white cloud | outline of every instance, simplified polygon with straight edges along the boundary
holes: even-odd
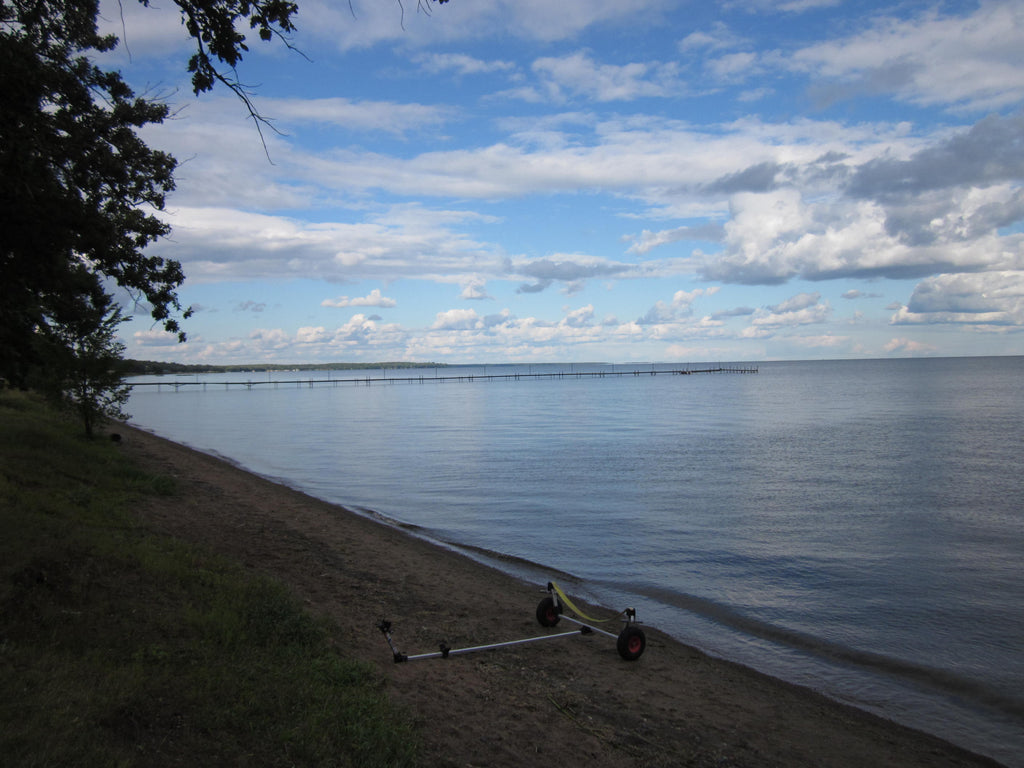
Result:
[[[391,41],[413,46],[467,39],[477,41],[499,35],[511,35],[523,39],[551,42],[574,37],[590,27],[607,23],[637,24],[650,19],[663,8],[672,4],[670,0],[561,0],[557,4],[546,0],[496,0],[486,3],[449,3],[443,6],[428,6],[429,12],[415,9],[415,4],[405,6],[368,0],[353,0],[352,5],[324,0],[304,0],[301,6],[300,28],[305,36],[313,36],[343,51],[370,47],[382,42]]]
[[[760,101],[768,98],[776,93],[776,89],[765,87],[760,87],[743,91],[736,97],[740,102],[745,103]]]
[[[659,301],[641,317],[637,319],[636,325],[643,326],[674,323],[693,316],[692,304],[700,297],[711,296],[719,292],[719,287],[715,286],[705,289],[696,289],[692,291],[678,290],[669,303]],[[701,325],[707,327],[721,325],[710,318],[706,317],[701,319]]]
[[[756,328],[772,328],[822,323],[827,321],[831,315],[831,307],[828,301],[820,302],[820,295],[816,293],[811,294],[803,293],[795,296],[777,305],[756,311],[751,318],[751,325]]]
[[[465,300],[482,300],[491,298],[486,291],[486,280],[481,277],[473,277],[464,281],[460,297]]]
[[[479,327],[480,323],[480,318],[474,309],[451,309],[437,313],[435,321],[431,327],[434,330],[467,330]]]
[[[462,53],[433,53],[419,55],[414,58],[429,73],[436,74],[451,72],[460,75],[486,74],[496,72],[514,72],[518,66],[513,62],[496,60],[486,61]]]
[[[807,336],[801,336],[797,335],[787,337],[787,341],[800,347],[811,348],[833,348],[846,346],[851,342],[851,338],[847,336],[832,335],[828,334],[827,335]]]
[[[452,225],[469,220],[481,220],[472,213],[438,210],[424,214],[414,206],[399,206],[359,223],[315,222],[216,208],[180,208],[165,216],[174,228],[174,255],[186,265],[190,281],[198,283],[231,280],[313,278],[335,281],[370,279],[386,280],[401,277],[437,278],[482,272],[494,276],[504,273],[504,260],[485,246],[452,229]]]
[[[944,15],[931,11],[917,18],[905,19],[887,18],[876,20],[867,31],[843,40],[815,44],[792,54],[793,67],[845,84],[850,95],[860,92],[893,94],[898,98],[921,106],[940,105],[978,110],[996,109],[1020,102],[1024,97],[1024,47],[1019,43],[1024,36],[1024,7],[1020,3],[988,0],[967,15]],[[836,94],[835,85],[828,88]]]
[[[979,326],[1024,326],[1024,271],[1000,271],[971,274],[943,274],[924,279],[915,288],[908,305],[899,309],[890,320],[893,325],[951,324]]]
[[[561,322],[568,327],[581,328],[590,325],[594,315],[594,306],[590,304],[575,310],[568,312]]]
[[[1019,183],[1024,176],[1024,149],[1019,138],[1024,130],[1024,113],[1009,117],[990,115],[965,130],[959,131],[919,149],[906,158],[895,157],[890,153],[876,157],[856,168],[850,180],[850,193],[856,196],[890,200],[956,187],[974,186],[985,187],[1013,181]],[[1021,212],[1019,205],[1014,213],[1019,216]]]
[[[397,324],[385,324],[362,314],[355,314],[343,325],[331,328],[326,326],[304,326],[291,333],[281,329],[255,329],[244,342],[233,342],[229,349],[220,344],[209,347],[202,354],[241,359],[257,359],[278,360],[288,354],[299,354],[304,359],[316,359],[320,356],[355,353],[363,349],[375,355],[376,350],[401,347],[408,335]]]
[[[532,68],[541,81],[541,91],[547,98],[559,102],[570,98],[581,97],[601,102],[633,100],[644,97],[681,96],[685,90],[685,84],[680,78],[678,65],[674,63],[636,62],[623,65],[598,64],[587,52],[580,51],[570,55],[556,58],[550,57],[536,59]]]
[[[717,241],[722,239],[724,233],[721,225],[714,223],[710,223],[698,226],[685,226],[666,230],[656,231],[644,230],[627,250],[628,253],[634,253],[638,255],[645,255],[655,248],[676,242],[703,240]]]
[[[756,12],[772,13],[779,12],[800,13],[814,9],[834,6],[839,4],[841,0],[725,0],[723,5],[730,9],[743,10],[751,13]]]
[[[679,42],[678,47],[681,53],[688,53],[692,51],[716,51],[748,45],[749,41],[733,32],[724,22],[720,21],[714,23],[709,31],[700,30],[690,33]]]
[[[98,27],[100,34],[118,36],[121,45],[111,54],[105,54],[103,60],[109,59],[123,64],[130,61],[132,57],[143,55],[150,57],[181,53],[191,48],[192,43],[181,22],[180,12],[173,3],[152,3],[150,7],[144,7],[141,3],[112,0],[101,0]]]
[[[738,52],[721,56],[711,60],[707,64],[708,70],[719,80],[734,82],[741,82],[757,74],[760,68],[758,64],[758,55],[751,52]]]
[[[385,308],[395,307],[397,303],[394,299],[382,296],[380,289],[373,289],[370,294],[365,297],[348,298],[348,296],[343,296],[336,299],[325,299],[320,305],[327,307],[334,307],[341,308],[346,307],[361,306]]]
[[[326,328],[322,327],[307,327],[299,328],[293,341],[298,344],[318,344],[326,341],[331,337]]]
[[[136,345],[142,347],[168,347],[172,348],[178,346],[178,339],[177,334],[169,333],[165,331],[156,329],[134,332],[131,337]]]
[[[265,350],[276,349],[281,350],[290,348],[293,342],[304,337],[309,338],[310,331],[300,331],[294,338],[286,333],[281,329],[256,329],[249,334],[249,342],[255,342],[259,348]]]
[[[259,99],[260,111],[280,124],[309,123],[337,126],[351,130],[366,131],[380,131],[401,135],[412,130],[422,130],[435,127],[449,119],[451,110],[443,107],[418,104],[375,101],[353,101],[343,97],[312,99]]]
[[[335,280],[388,280],[404,277],[452,282],[463,286],[463,299],[487,298],[480,287],[492,280],[516,280],[522,293],[540,292],[557,283],[566,294],[581,291],[590,279],[638,279],[698,272],[703,278],[726,283],[779,284],[795,278],[818,280],[863,277],[922,278],[934,273],[1024,268],[1024,235],[998,233],[1021,219],[1024,196],[1014,181],[1024,166],[1024,159],[1013,140],[1022,126],[1019,118],[990,117],[959,133],[941,132],[934,140],[909,134],[904,126],[803,120],[778,125],[747,118],[727,125],[698,127],[683,122],[647,117],[596,119],[579,114],[542,124],[544,139],[520,144],[498,141],[476,148],[429,151],[405,157],[352,150],[305,152],[281,137],[272,148],[275,167],[259,151],[240,153],[238,132],[221,133],[223,113],[207,110],[198,124],[190,120],[189,148],[210,140],[203,156],[186,164],[175,201],[196,198],[216,207],[182,206],[166,216],[175,228],[170,255],[183,261],[191,282],[289,277]],[[538,258],[507,257],[498,246],[466,233],[475,225],[497,221],[473,211],[403,205],[362,215],[343,210],[316,223],[247,212],[223,205],[260,208],[293,200],[297,209],[339,193],[354,201],[379,189],[401,196],[506,199],[541,194],[595,192],[619,197],[623,209],[665,217],[712,217],[726,221],[641,231],[627,251],[643,257],[654,248],[692,238],[722,242],[719,251],[633,265],[604,257],[554,254]]]
[[[542,281],[556,281],[569,282],[600,277],[611,277],[626,273],[632,269],[632,265],[580,254],[555,254],[549,257],[534,259],[519,259],[509,262],[509,271],[514,276],[531,278]]]
[[[768,308],[774,313],[787,313],[794,312],[815,306],[820,301],[820,292],[806,293],[806,292],[795,295],[784,301]]]
[[[934,345],[902,337],[900,338],[894,338],[884,345],[883,349],[887,352],[891,353],[896,352],[903,354],[918,354],[935,352],[938,350]]]
[[[1017,109],[1024,100],[1023,7],[1002,1],[922,13],[891,5],[891,18],[845,8],[828,13],[820,0],[753,0],[732,9],[789,14],[786,39],[806,41],[808,34],[841,35],[795,51],[773,49],[776,29],[711,6],[696,17],[678,0],[530,0],[434,5],[431,16],[394,4],[358,0],[351,6],[314,0],[302,3],[296,44],[317,62],[308,65],[279,46],[256,44],[245,63],[261,76],[282,63],[283,81],[260,83],[256,104],[284,133],[266,135],[271,162],[236,100],[211,94],[195,101],[184,86],[180,118],[143,130],[145,140],[184,159],[166,214],[174,235],[150,252],[181,260],[201,300],[215,304],[205,283],[261,281],[259,297],[281,328],[213,344],[189,344],[190,355],[281,349],[377,351],[507,349],[510,354],[551,354],[600,339],[637,355],[694,338],[789,338],[792,345],[842,346],[853,307],[864,305],[858,333],[876,332],[881,323],[958,326],[969,332],[1022,326],[1016,277],[1024,268],[1024,120]],[[444,286],[403,300],[418,329],[384,325],[379,317],[360,315],[340,327],[331,306],[386,306],[381,290],[353,298],[322,287],[323,306],[292,308],[272,284],[296,279],[347,285],[414,279]],[[817,293],[784,288],[789,281],[841,281],[849,278],[919,282],[906,306],[884,311],[863,300],[837,317]],[[164,60],[144,51],[144,79],[159,80],[167,64],[183,80],[181,23],[173,3],[166,14],[128,4],[127,11]],[[802,77],[841,97],[866,93],[827,119],[800,116]],[[234,294],[219,307],[221,328],[256,322],[253,313],[231,312],[248,293]],[[951,110],[996,109],[995,115],[951,125]],[[429,304],[439,295],[479,310],[470,314]],[[746,99],[765,99],[758,112],[792,117],[773,120],[750,115]],[[726,286],[718,295],[696,293],[698,279]],[[478,301],[507,301],[510,308],[486,315]],[[507,88],[519,88],[535,103],[509,102]],[[614,36],[581,34],[598,25],[620,32]],[[838,297],[851,286],[831,284],[820,293]],[[756,300],[735,284],[762,285]],[[862,348],[878,351],[885,339],[874,338]]]
[[[922,277],[942,271],[1020,267],[1024,250],[1024,238],[1018,235],[999,236],[991,224],[970,237],[942,237],[942,220],[934,220],[934,239],[916,243],[899,231],[892,212],[875,202],[834,200],[829,203],[807,203],[796,190],[781,190],[763,195],[737,195],[732,198],[733,218],[726,225],[725,252],[704,256],[700,272],[711,280],[755,284],[781,283],[795,277],[818,280],[857,276],[901,278]],[[963,221],[971,219],[963,205],[958,214],[951,210],[948,215],[957,216],[957,231],[963,231]]]

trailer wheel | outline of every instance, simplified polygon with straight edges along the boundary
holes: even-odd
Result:
[[[644,653],[646,642],[644,631],[631,624],[624,627],[617,639],[617,649],[619,654],[624,660],[632,661],[637,659]]]
[[[560,621],[561,608],[556,605],[552,597],[545,597],[538,605],[536,612],[537,619],[540,625],[544,627],[554,627]]]

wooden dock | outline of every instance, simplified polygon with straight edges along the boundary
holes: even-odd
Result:
[[[355,385],[431,383],[545,379],[577,379],[634,376],[721,374],[757,374],[757,367],[724,367],[720,366],[695,369],[633,369],[588,371],[558,371],[534,372],[459,374],[426,376],[422,375],[410,376],[395,375],[390,377],[385,370],[380,376],[371,376],[340,378],[313,378],[288,380],[254,379],[243,381],[210,381],[181,379],[173,381],[127,382],[131,388],[145,388],[154,387],[159,391],[165,388],[174,390],[220,388],[227,390],[234,389],[275,388],[288,387],[292,388]]]

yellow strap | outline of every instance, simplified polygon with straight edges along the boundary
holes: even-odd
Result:
[[[577,607],[568,597],[556,583],[550,581],[550,584],[561,600],[569,609],[582,618],[593,623],[605,623],[614,621],[620,617],[622,613],[607,619],[598,619],[588,616]]]

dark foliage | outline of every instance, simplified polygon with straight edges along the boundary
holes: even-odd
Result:
[[[177,291],[184,278],[180,263],[147,253],[145,248],[169,233],[169,227],[155,215],[174,186],[175,158],[147,146],[137,135],[138,128],[165,120],[169,111],[163,102],[137,97],[118,72],[104,71],[90,60],[92,53],[112,50],[118,42],[114,36],[100,36],[97,26],[98,0],[0,0],[0,203],[0,379],[23,386],[33,368],[39,366],[37,335],[56,328],[71,297],[89,300],[113,281],[148,309],[156,322],[185,340],[179,321],[191,314],[180,306]],[[264,41],[291,31],[296,4],[285,0],[175,0],[198,49],[188,64],[197,94],[223,81],[251,106],[239,84],[216,68],[218,61],[232,71],[248,48],[240,28],[247,24]]]
[[[71,296],[91,296],[110,279],[151,306],[152,316],[171,332],[181,332],[173,315],[182,311],[175,291],[184,278],[179,263],[144,254],[143,248],[170,231],[151,211],[163,207],[166,194],[173,189],[174,158],[165,153],[148,148],[135,130],[166,118],[166,105],[137,97],[117,73],[103,71],[88,59],[89,52],[111,50],[117,39],[98,35],[96,24],[97,0],[0,0],[0,155],[0,268],[3,296],[0,306],[0,376],[21,384],[34,363],[35,334],[56,323]]]

